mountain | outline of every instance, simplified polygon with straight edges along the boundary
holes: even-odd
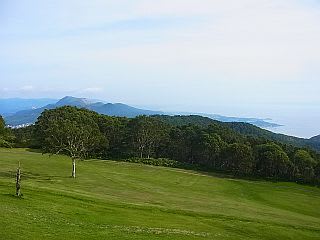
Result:
[[[129,117],[129,118],[138,116],[139,115],[148,115],[163,114],[163,112],[157,111],[146,110],[132,107],[124,104],[118,103],[113,104],[111,103],[104,104],[98,103],[96,103],[89,106],[88,109],[95,111],[101,114],[112,116]]]
[[[40,115],[45,109],[53,109],[58,107],[67,106],[73,106],[81,108],[84,108],[98,112],[98,113],[113,116],[134,117],[140,115],[148,115],[163,114],[162,112],[158,111],[145,110],[137,108],[132,107],[124,104],[118,103],[113,104],[111,103],[96,102],[96,100],[94,100],[83,98],[77,98],[68,96],[63,98],[57,102],[53,104],[49,104],[43,107],[38,108],[19,111],[12,115],[6,116],[5,117],[6,124],[13,126],[28,124],[34,123]]]
[[[314,142],[319,142],[320,144],[320,135],[316,136],[309,139]]]
[[[29,99],[15,98],[12,98],[8,99],[0,99],[0,115],[4,116],[8,116],[13,114],[19,111],[25,110],[29,110],[42,107],[49,104],[55,103],[58,100],[54,99],[45,98],[39,99]]]
[[[155,117],[169,124],[179,126],[193,124],[203,127],[213,124],[218,126],[225,131],[229,131],[227,130],[230,129],[242,135],[267,139],[273,141],[280,142],[285,144],[289,144],[298,147],[308,147],[316,151],[320,152],[320,135],[310,139],[301,138],[274,133],[268,130],[263,129],[249,123],[237,122],[222,122],[214,120],[208,117],[193,115],[188,116],[186,115],[178,115],[174,116],[162,115],[158,115],[153,117]]]
[[[81,108],[83,107],[84,108],[90,105],[95,103],[95,101],[90,99],[84,98],[77,98],[69,96],[66,96],[55,103],[55,107],[70,106],[75,106]]]
[[[248,118],[236,118],[210,114],[203,114],[203,116],[195,115],[190,116],[185,113],[175,116],[159,111],[154,111],[136,108],[131,106],[119,103],[105,103],[95,100],[84,98],[78,98],[67,96],[52,104],[49,104],[43,107],[19,111],[14,114],[4,117],[7,124],[11,126],[16,126],[34,123],[40,115],[45,109],[52,109],[64,106],[73,106],[81,108],[85,108],[103,114],[111,116],[130,117],[134,117],[140,115],[154,115],[171,124],[177,125],[196,124],[202,126],[206,126],[210,124],[218,124],[222,127],[226,127],[244,135],[255,137],[260,137],[271,140],[293,145],[299,147],[309,147],[320,152],[320,135],[309,139],[299,138],[282,134],[277,134],[256,126],[263,125],[264,128],[267,125],[273,125],[273,123],[266,122],[262,119]],[[46,100],[40,100],[38,103],[42,101],[52,101],[48,99]],[[28,101],[34,103],[37,101]]]
[[[137,108],[127,105],[120,103],[104,103],[98,100],[94,100],[85,98],[77,98],[68,96],[58,100],[47,100],[51,103],[37,108],[27,107],[24,109],[12,114],[5,114],[5,120],[8,125],[13,126],[17,126],[34,123],[39,115],[46,109],[53,109],[59,107],[68,105],[71,106],[75,106],[81,108],[86,108],[98,112],[98,113],[113,116],[134,117],[140,115],[153,115],[160,114],[177,115],[175,114],[184,115],[190,115],[190,113],[166,113],[159,111],[154,111]],[[265,121],[264,119],[248,118],[242,118],[228,117],[214,114],[196,113],[191,114],[205,116],[212,119],[224,122],[244,122],[251,123],[257,126],[262,127],[275,127],[279,125]],[[22,104],[19,108],[23,108],[26,104]],[[38,106],[43,100],[40,99]],[[36,102],[35,100],[33,101],[29,100],[29,102]]]

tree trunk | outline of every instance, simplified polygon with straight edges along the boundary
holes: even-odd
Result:
[[[72,177],[75,178],[76,176],[76,159],[72,159]]]
[[[147,158],[150,159],[151,151],[149,146]]]
[[[20,163],[18,169],[17,167],[16,182],[16,196],[20,197],[21,195],[21,190],[20,192],[21,186],[20,184],[21,176]]]

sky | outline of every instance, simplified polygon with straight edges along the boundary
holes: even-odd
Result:
[[[88,1],[72,0],[0,0],[0,98],[18,97],[31,98],[47,97],[58,98],[68,95],[100,99],[111,102],[121,102],[133,105],[174,111],[178,110],[226,114],[234,116],[267,117],[281,120],[281,113],[289,109],[291,117],[303,112],[310,117],[318,114],[320,103],[320,0],[140,0],[92,0]],[[309,132],[295,135],[313,135]]]

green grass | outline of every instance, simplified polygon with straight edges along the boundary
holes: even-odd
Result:
[[[180,239],[290,239],[320,239],[320,189],[291,183],[275,183],[263,181],[239,180],[217,175],[208,175],[191,171],[118,162],[95,160],[79,161],[77,167],[77,179],[70,178],[71,170],[71,160],[63,156],[52,156],[44,155],[25,149],[0,149],[0,239],[120,239]],[[22,171],[22,199],[13,196],[15,191],[14,176],[18,161],[21,161]]]

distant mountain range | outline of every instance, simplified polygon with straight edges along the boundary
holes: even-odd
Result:
[[[49,99],[0,99],[0,114],[4,115],[6,123],[11,126],[17,126],[29,124],[33,124],[41,113],[46,109],[52,109],[66,105],[89,109],[105,115],[113,116],[134,117],[140,115],[198,115],[207,117],[216,120],[224,122],[243,122],[250,123],[257,126],[268,128],[280,126],[280,125],[262,119],[252,118],[244,118],[228,117],[214,114],[198,113],[192,113],[180,112],[174,113],[148,110],[137,108],[121,103],[107,103],[97,100],[67,96],[59,100]]]
[[[149,115],[164,114],[159,111],[153,111],[136,108],[124,104],[118,103],[113,104],[109,103],[97,102],[94,100],[83,98],[78,98],[67,96],[53,104],[49,104],[39,108],[30,109],[19,111],[11,115],[4,117],[7,125],[14,126],[35,123],[37,119],[40,115],[45,109],[53,109],[64,106],[73,106],[81,108],[85,108],[90,110],[95,111],[101,114],[112,116],[134,117],[140,115]]]
[[[319,142],[320,144],[320,135],[313,137],[309,140],[311,140],[315,142]]]
[[[73,106],[81,108],[85,108],[99,113],[111,116],[134,117],[141,115],[155,115],[169,122],[171,121],[177,123],[185,124],[192,123],[202,125],[207,125],[216,121],[223,122],[222,124],[242,134],[259,137],[294,145],[301,147],[307,146],[319,151],[320,151],[320,135],[309,139],[299,138],[275,133],[261,128],[281,126],[263,119],[249,118],[244,118],[228,117],[214,114],[177,112],[173,113],[158,111],[147,110],[133,107],[122,103],[105,103],[101,101],[84,98],[79,98],[68,96],[59,100],[49,99],[0,99],[0,114],[3,115],[7,125],[15,127],[19,127],[35,123],[40,114],[46,109],[52,109],[64,106]]]
[[[26,110],[30,110],[35,108],[39,108],[49,104],[53,104],[57,102],[57,100],[55,99],[44,98],[40,99],[27,99],[15,98],[12,98],[8,99],[0,99],[0,115],[4,116],[8,116],[13,114],[19,111]]]

